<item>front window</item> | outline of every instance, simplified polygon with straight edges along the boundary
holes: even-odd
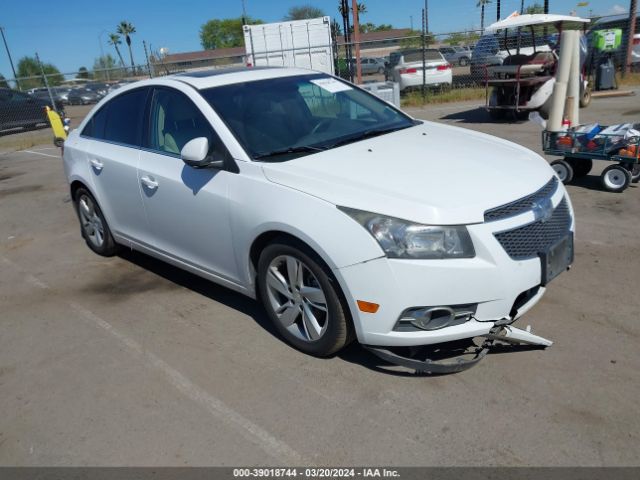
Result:
[[[264,161],[281,161],[335,147],[369,137],[413,126],[414,121],[385,102],[342,81],[323,74],[312,74],[240,83],[206,89],[201,92],[204,98],[209,102],[252,158]]]

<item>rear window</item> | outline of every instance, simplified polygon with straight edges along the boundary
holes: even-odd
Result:
[[[415,62],[422,61],[422,50],[415,50],[417,51],[406,52],[404,55],[404,62],[408,63],[411,62]],[[429,50],[425,50],[425,57],[426,61],[430,61],[443,60],[443,58],[440,52],[436,50],[431,50],[427,49]]]

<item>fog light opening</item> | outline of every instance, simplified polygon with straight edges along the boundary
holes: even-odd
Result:
[[[413,307],[405,310],[401,315],[393,330],[397,331],[413,331],[422,330],[431,331],[462,324],[470,320],[475,313],[478,304],[466,304],[464,305],[436,306],[432,307]]]

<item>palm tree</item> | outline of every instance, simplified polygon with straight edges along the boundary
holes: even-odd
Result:
[[[357,2],[357,8],[358,14],[359,16],[367,13],[367,9],[366,5],[362,2]],[[338,9],[341,15],[344,16],[344,10],[342,4],[339,4]],[[349,11],[353,10],[349,7]]]
[[[478,0],[476,7],[481,7],[481,32],[484,32],[484,23],[485,9],[485,5],[491,3],[491,0]]]
[[[118,46],[122,43],[118,34],[113,33],[109,34],[109,39],[108,44],[113,45],[115,49],[122,65],[124,68],[125,64]]]
[[[123,20],[117,27],[117,33],[124,36],[129,50],[132,73],[135,69],[135,66],[131,46],[131,40],[130,35],[136,33],[135,27],[129,22]]]

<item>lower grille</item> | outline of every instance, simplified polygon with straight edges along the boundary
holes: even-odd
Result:
[[[523,260],[537,257],[539,253],[546,251],[564,237],[570,229],[572,220],[566,199],[563,199],[555,209],[551,217],[545,221],[541,220],[510,230],[493,234],[510,257],[515,260]]]

